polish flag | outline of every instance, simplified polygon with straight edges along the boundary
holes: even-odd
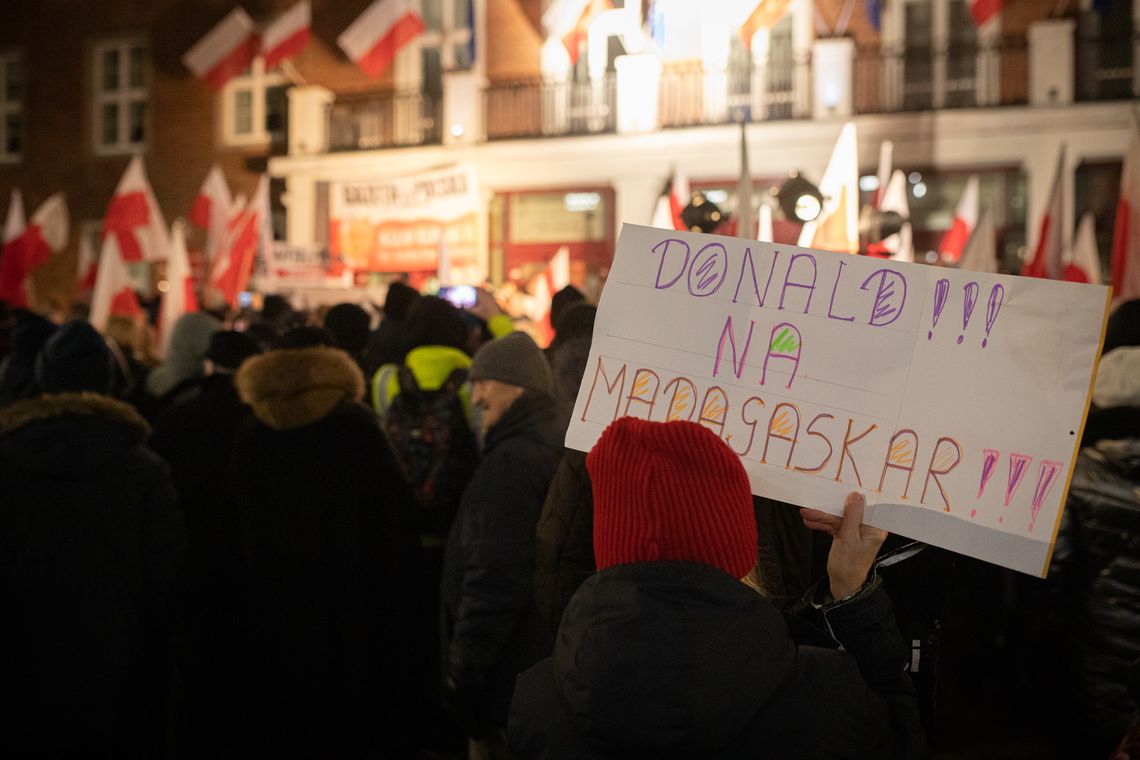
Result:
[[[182,57],[183,64],[198,77],[205,80],[210,87],[216,91],[221,89],[228,80],[248,69],[259,50],[260,42],[256,26],[246,12],[240,8],[235,8],[217,24]]]
[[[1063,262],[1063,209],[1062,178],[1066,148],[1062,145],[1053,180],[1049,203],[1042,221],[1036,248],[1033,258],[1022,266],[1021,275],[1058,280],[1064,278],[1065,270]]]
[[[79,241],[77,276],[79,289],[84,292],[92,290],[95,284],[97,275],[97,263],[90,235],[82,234]]]
[[[757,241],[764,242],[770,243],[774,242],[772,211],[772,207],[767,203],[761,203],[759,210],[759,219]]]
[[[941,241],[939,252],[944,261],[953,263],[959,260],[978,223],[980,206],[979,195],[979,179],[977,175],[970,175],[957,206],[952,224]]]
[[[27,278],[50,258],[51,254],[63,250],[67,245],[69,234],[69,214],[64,193],[55,193],[39,206],[21,233],[5,245],[4,254],[0,261],[0,298],[19,308],[27,308]],[[17,227],[10,210],[9,222],[14,231]],[[22,212],[22,200],[18,211]]]
[[[310,41],[311,7],[309,0],[300,0],[263,31],[261,46],[265,69],[270,70],[283,61],[294,57],[304,50]]]
[[[104,330],[110,316],[126,316],[139,319],[142,315],[142,310],[129,275],[116,236],[108,236],[104,239],[98,266],[97,276],[90,307],[89,322],[99,330]]]
[[[746,50],[751,49],[752,40],[757,31],[773,28],[783,17],[792,0],[761,0],[756,2],[741,25],[740,30],[740,37]]]
[[[901,170],[895,170],[884,192],[879,208],[883,212],[892,211],[898,213],[904,221],[900,230],[878,242],[877,247],[892,261],[914,262],[914,252],[908,200],[907,199],[907,178]]]
[[[583,46],[587,43],[590,24],[598,15],[614,7],[610,0],[554,0],[543,15],[542,23],[549,36],[558,39],[566,50],[572,66],[577,63]]]
[[[1087,212],[1082,218],[1077,229],[1073,244],[1071,261],[1065,266],[1063,279],[1067,281],[1097,284],[1102,284],[1102,275],[1095,233],[1095,218],[1091,212]]]
[[[975,22],[976,26],[981,27],[1001,10],[1004,0],[971,0],[971,12]]]
[[[849,122],[843,127],[819,186],[821,192],[824,197],[820,216],[814,221],[804,224],[798,243],[799,247],[805,247],[842,252],[859,253],[858,218],[859,207],[857,141],[855,125]]]
[[[9,208],[3,232],[2,244],[6,247],[10,243],[22,235],[26,227],[26,220],[21,191],[14,188],[11,192]]]
[[[892,175],[893,151],[893,144],[890,140],[885,140],[881,143],[880,150],[880,156],[877,174],[877,185],[873,197],[871,205],[874,208],[878,208],[885,194]]]
[[[147,178],[142,158],[136,155],[130,162],[119,183],[106,213],[101,234],[103,238],[113,234],[117,239],[118,249],[124,261],[129,262],[162,260],[166,258],[168,241],[165,222]]]
[[[378,77],[390,66],[399,50],[418,36],[425,30],[425,25],[412,0],[375,0],[337,39],[338,44],[357,65],[370,77]]]
[[[687,175],[676,170],[667,182],[658,199],[651,222],[651,226],[664,229],[685,230],[686,228],[681,218],[682,211],[689,203],[691,196],[691,192]]]
[[[958,268],[964,270],[994,274],[998,273],[998,264],[996,248],[996,237],[991,214],[984,211],[958,260]]]
[[[563,244],[556,252],[548,264],[547,271],[551,293],[556,293],[567,286],[571,284],[569,248]]]
[[[1133,127],[1128,150],[1123,163],[1120,190],[1115,219],[1111,263],[1111,281],[1114,291],[1114,300],[1122,301],[1140,298],[1140,128]]]
[[[268,201],[268,181],[266,175],[262,175],[255,193],[249,204],[235,204],[218,257],[213,263],[210,278],[210,286],[219,292],[229,305],[236,305],[239,293],[247,289],[253,270],[259,248],[263,249],[268,271],[272,275],[275,268],[271,260],[272,252],[267,249],[266,234],[270,222],[267,217]]]
[[[176,221],[170,231],[170,248],[166,269],[166,280],[169,286],[162,297],[157,326],[159,354],[165,356],[168,347],[173,326],[181,316],[199,310],[194,289],[194,283],[186,245],[183,224]]]
[[[195,199],[190,216],[191,223],[206,231],[205,251],[207,262],[212,261],[216,255],[225,233],[230,216],[232,201],[229,189],[222,170],[215,164],[210,170]]]

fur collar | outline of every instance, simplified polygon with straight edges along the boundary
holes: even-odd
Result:
[[[328,347],[313,347],[301,349],[275,350],[252,358],[243,363],[235,378],[235,384],[243,401],[251,406],[256,417],[270,428],[285,430],[313,423],[325,417],[344,401],[360,401],[364,392],[364,380],[360,369],[344,351]]]
[[[150,433],[149,425],[133,407],[109,396],[88,392],[74,393],[48,394],[18,402],[0,410],[0,435],[9,433],[36,422],[71,416],[86,416],[97,417],[121,424],[134,432],[139,443],[144,442]]]

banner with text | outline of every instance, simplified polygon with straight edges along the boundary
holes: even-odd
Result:
[[[383,181],[330,183],[330,253],[349,269],[390,273],[437,271],[443,265],[451,283],[481,283],[487,276],[487,265],[480,246],[479,222],[481,211],[475,174],[470,166],[458,165],[449,168]]]
[[[963,271],[627,224],[623,228],[597,317],[591,352],[566,444],[586,452],[613,418],[629,415],[656,420],[692,420],[712,429],[743,459],[755,494],[838,513],[849,490],[867,495],[866,523],[1026,573],[1045,575],[1083,427],[1109,303],[1107,287]]]

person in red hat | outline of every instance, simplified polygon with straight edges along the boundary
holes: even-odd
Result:
[[[816,510],[802,509],[804,524],[833,535],[826,582],[811,591],[806,609],[821,619],[818,627],[799,617],[785,618],[760,592],[764,581],[757,574],[757,532],[748,477],[738,457],[712,431],[691,422],[660,423],[622,417],[608,427],[586,459],[594,494],[594,546],[599,572],[579,588],[562,618],[553,655],[518,676],[508,727],[511,747],[518,758],[819,758],[923,757],[927,752],[915,690],[906,672],[910,652],[898,631],[889,601],[872,566],[887,533],[863,524],[864,499],[856,492],[847,497],[843,518]]]

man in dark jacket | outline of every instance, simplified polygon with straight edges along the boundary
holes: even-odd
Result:
[[[474,383],[473,402],[481,410],[486,428],[482,460],[466,489],[446,547],[442,589],[445,674],[455,707],[470,723],[473,735],[486,735],[494,753],[496,731],[505,728],[508,707],[517,674],[548,654],[551,642],[532,601],[531,587],[536,523],[561,452],[561,432],[555,420],[550,371],[540,348],[524,333],[513,333],[483,346],[475,355],[470,374]]]
[[[36,360],[36,385],[45,395],[15,403],[0,414],[0,611],[0,757],[160,757],[170,645],[170,601],[183,542],[183,530],[167,465],[143,445],[149,427],[134,409],[108,396],[113,383],[113,359],[102,338],[85,322],[70,322],[53,335]]]
[[[845,651],[835,651],[830,636],[798,620],[788,621],[756,590],[762,583],[755,576],[757,533],[748,478],[738,458],[712,431],[690,422],[655,423],[622,417],[605,431],[586,460],[594,490],[594,544],[599,572],[579,589],[562,618],[554,654],[520,676],[511,708],[510,747],[520,758],[855,758],[923,756],[926,746],[914,690],[905,672],[909,652],[895,626],[890,604],[870,570],[886,533],[862,524],[864,502],[857,493],[848,498],[844,518],[804,509],[804,524],[833,534],[828,583],[813,595],[813,602]]]
[[[402,668],[408,645],[398,561],[403,555],[395,527],[399,514],[411,508],[410,496],[373,413],[360,404],[365,384],[359,368],[344,351],[320,345],[303,348],[277,349],[245,361],[234,382],[253,413],[236,435],[230,473],[230,502],[238,513],[245,568],[249,643],[241,672],[249,736],[247,756],[332,758],[403,757],[410,753],[397,745],[405,726],[401,711],[407,688]],[[295,345],[315,336],[310,332],[284,335],[280,342]]]
[[[182,581],[184,609],[181,660],[183,735],[187,753],[194,756],[223,745],[237,714],[234,678],[238,621],[237,600],[233,592],[236,574],[237,542],[236,524],[226,502],[226,476],[234,438],[251,409],[240,400],[232,377],[245,360],[261,352],[257,341],[242,332],[222,331],[212,334],[206,356],[206,376],[200,380],[197,395],[163,413],[156,421],[150,446],[169,463],[188,534],[187,559]]]

